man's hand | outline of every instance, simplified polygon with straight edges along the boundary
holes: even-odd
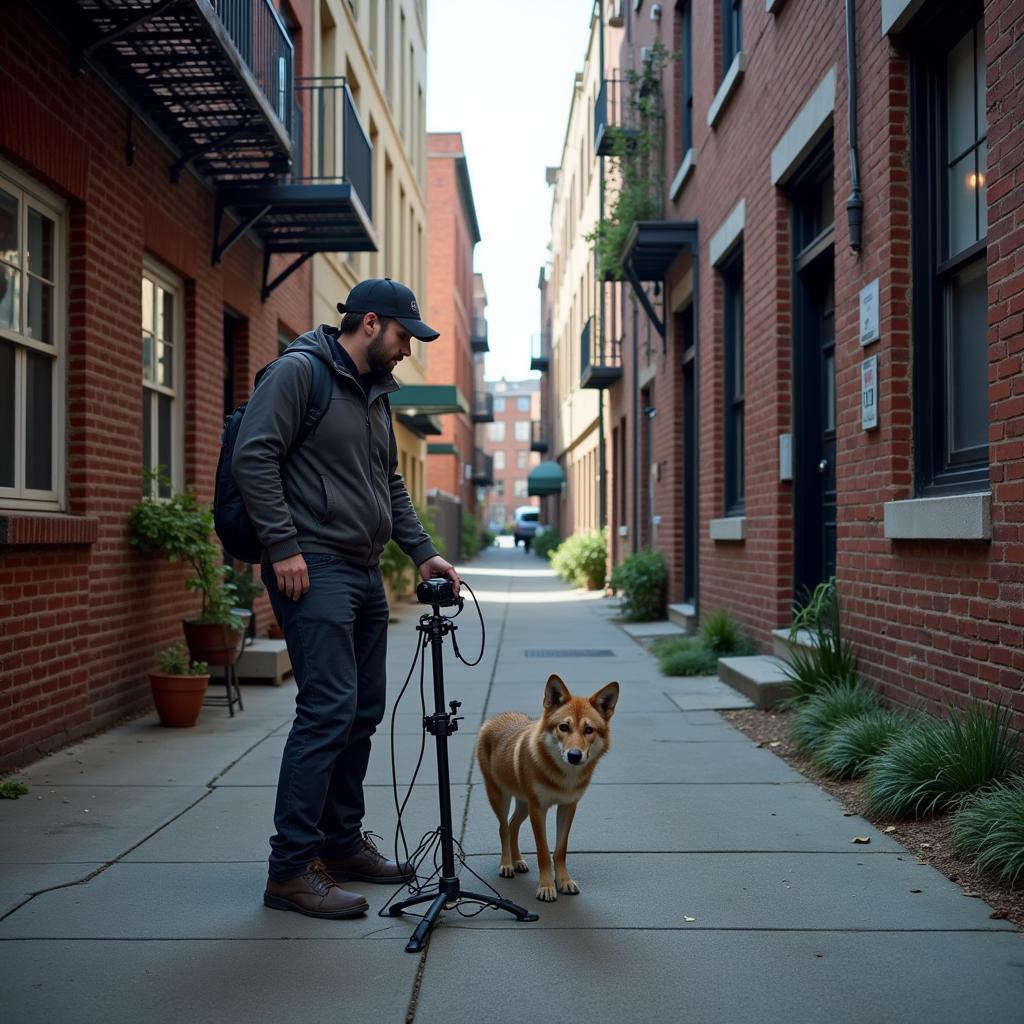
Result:
[[[435,555],[419,565],[419,571],[423,580],[438,577],[446,577],[452,581],[455,595],[459,596],[461,582],[455,569],[452,565],[439,555]]]
[[[302,555],[298,554],[273,563],[278,588],[284,595],[296,601],[309,590],[310,583],[307,566]]]

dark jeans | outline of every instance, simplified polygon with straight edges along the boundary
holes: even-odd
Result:
[[[296,602],[279,593],[272,567],[263,567],[263,577],[276,616],[284,632],[297,685],[296,714],[282,758],[275,811],[276,834],[271,838],[270,878],[281,882],[302,874],[307,864],[316,857],[333,858],[349,855],[359,844],[364,810],[363,783],[370,753],[371,737],[385,712],[388,609],[380,567],[362,568],[330,555],[306,554],[311,589]]]

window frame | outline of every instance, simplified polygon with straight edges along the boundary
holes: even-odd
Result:
[[[942,5],[926,21],[913,24],[910,69],[910,157],[913,188],[911,218],[913,391],[915,496],[928,497],[965,493],[989,487],[989,444],[972,448],[969,454],[952,452],[950,438],[953,401],[948,363],[950,330],[949,287],[958,275],[981,262],[985,265],[987,283],[987,235],[951,257],[947,256],[949,224],[948,191],[948,108],[946,62],[951,49],[970,31],[983,31],[982,6],[973,4],[961,9],[955,5]],[[986,350],[988,329],[986,316],[985,328]]]
[[[0,327],[0,338],[13,343],[15,350],[14,487],[0,487],[0,507],[16,511],[60,511],[66,509],[66,446],[67,394],[66,389],[69,267],[69,232],[67,204],[58,196],[12,165],[0,158],[0,186],[18,199],[19,263],[21,306],[18,330]],[[27,361],[28,350],[51,358],[51,488],[47,490],[25,487],[25,471]],[[53,345],[29,337],[22,329],[28,312],[28,212],[31,207],[54,224]]]
[[[679,38],[681,53],[681,94],[680,98],[681,114],[681,151],[683,159],[693,145],[693,81],[692,68],[693,58],[692,35],[692,0],[679,0],[677,7],[679,22]]]
[[[721,72],[720,70],[719,81],[724,79],[738,53],[742,52],[742,0],[721,0],[720,11]]]
[[[140,374],[144,402],[147,398],[152,402],[154,411],[158,413],[159,403],[153,396],[163,394],[171,398],[171,449],[174,460],[169,476],[171,492],[180,492],[184,486],[184,448],[185,364],[186,350],[184,323],[185,313],[184,304],[185,282],[147,254],[144,258],[139,280],[139,329],[141,342],[143,317],[142,302],[143,279],[148,277],[153,283],[172,295],[174,305],[173,346],[173,381],[171,387],[146,380],[143,356],[140,348]],[[151,412],[151,449],[152,465],[159,468],[159,433],[155,428],[158,418]],[[144,447],[145,433],[140,423],[141,468],[145,473],[146,455]],[[157,498],[156,487],[144,485],[144,493]]]
[[[718,267],[723,287],[723,475],[724,516],[745,516],[745,349],[744,326],[745,317],[743,248],[740,244],[727,261]]]
[[[513,441],[520,443],[528,443],[531,439],[531,421],[527,420],[517,420],[514,425],[513,434]]]

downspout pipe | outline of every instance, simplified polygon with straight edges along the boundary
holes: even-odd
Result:
[[[598,392],[598,440],[599,454],[598,481],[598,528],[603,529],[608,525],[607,504],[607,474],[604,413],[605,407],[605,391],[601,388]],[[602,85],[605,77],[605,35],[601,0],[596,0],[594,9],[599,22],[599,74]],[[605,209],[605,159],[603,155],[599,157],[599,221],[603,221]],[[605,291],[603,284],[598,286],[600,295],[598,328],[602,333],[602,340],[606,329]],[[599,271],[595,255],[595,272]]]
[[[864,202],[860,190],[859,163],[857,133],[857,118],[858,98],[856,76],[856,33],[854,0],[845,0],[847,59],[849,133],[850,176],[851,192],[846,204],[850,244],[851,249],[857,252],[861,251]]]

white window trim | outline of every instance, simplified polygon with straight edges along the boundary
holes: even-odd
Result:
[[[185,380],[184,367],[186,356],[184,325],[184,283],[180,277],[165,268],[150,256],[144,255],[142,273],[139,278],[140,296],[140,316],[139,331],[141,337],[141,291],[142,277],[146,276],[174,296],[175,312],[174,337],[174,378],[172,386],[172,451],[175,457],[170,477],[172,492],[180,492],[184,487],[184,432]],[[139,354],[140,382],[144,391],[166,393],[162,388],[147,384],[143,375],[141,348]],[[145,453],[143,452],[143,467],[145,464]]]
[[[928,0],[881,0],[881,34],[883,38],[889,34],[896,33],[904,29],[911,19],[925,4]]]
[[[52,220],[55,226],[54,344],[50,346],[26,337],[19,331],[0,330],[0,336],[9,339],[22,349],[31,349],[54,357],[52,380],[52,439],[51,462],[54,488],[47,492],[20,487],[0,488],[0,507],[21,511],[61,511],[66,509],[66,430],[67,410],[66,387],[69,260],[69,235],[66,204],[60,197],[0,158],[0,179],[6,179],[9,188],[20,193],[20,237],[27,241],[27,209],[30,204]],[[25,424],[23,415],[15,418],[15,481],[24,479]],[[16,371],[15,394],[24,401],[25,378],[24,363]],[[27,289],[23,289],[23,306],[27,301]]]
[[[721,265],[741,242],[745,231],[745,199],[741,199],[729,214],[709,241],[709,256],[712,266],[717,267]]]
[[[777,14],[786,0],[765,0],[765,9],[767,13]]]
[[[891,539],[921,539],[990,540],[992,535],[991,522],[991,492],[977,492],[969,494],[922,498],[887,502],[884,506],[884,537]]]
[[[745,50],[737,52],[717,91],[708,111],[707,118],[707,124],[711,129],[715,127],[727,103],[738,87],[745,71],[747,60]]]
[[[695,168],[697,160],[696,150],[692,147],[687,150],[684,156],[673,180],[670,186],[670,197],[672,201],[676,201],[684,185],[691,175]]]
[[[832,66],[799,112],[786,129],[771,153],[771,178],[774,185],[783,185],[803,162],[804,158],[832,126],[835,106],[836,68]]]

